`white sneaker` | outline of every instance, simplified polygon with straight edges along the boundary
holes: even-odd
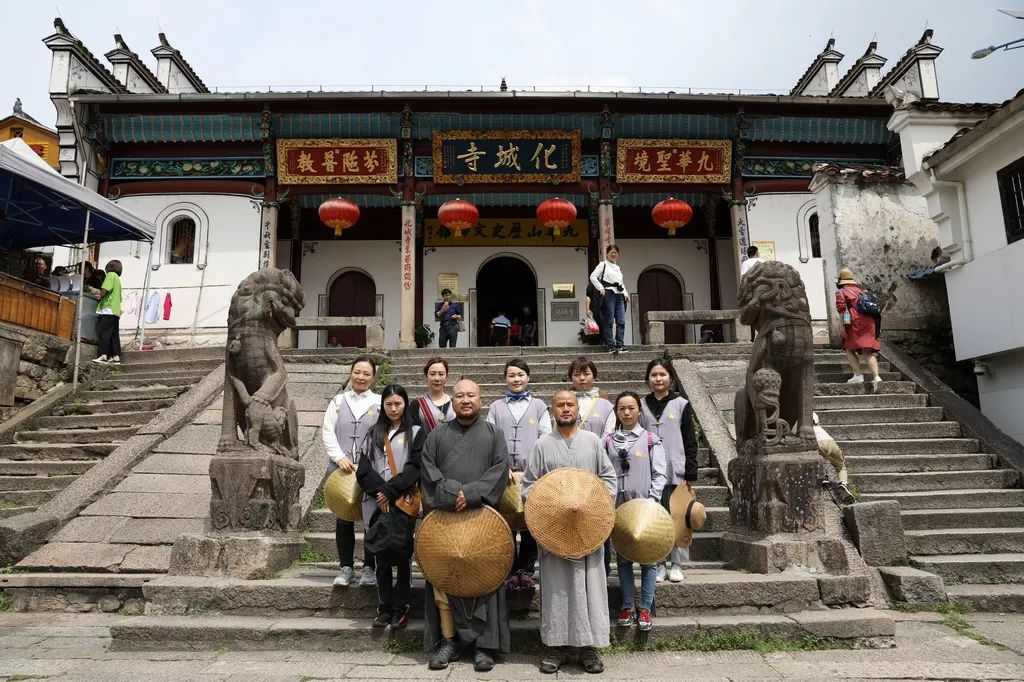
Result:
[[[684,578],[683,572],[681,568],[678,564],[673,564],[670,569],[668,573],[668,578],[670,582],[675,583],[682,582]]]
[[[665,581],[667,573],[666,564],[659,564],[657,573],[656,582],[661,583]]]
[[[873,385],[876,389],[878,385],[884,381],[879,377],[881,376],[875,376],[872,381]]]
[[[377,581],[374,569],[367,566],[364,566],[361,571],[360,581],[359,586],[377,586]]]
[[[860,384],[864,383],[864,379],[863,375],[858,374],[851,377],[846,383],[851,384]]]
[[[101,355],[92,359],[92,362],[98,364],[108,364],[108,359],[106,355]]]
[[[107,364],[117,364],[117,365],[121,364],[121,361],[119,357],[115,355],[107,360]]]
[[[348,566],[345,566],[341,568],[339,576],[334,579],[333,584],[336,586],[340,586],[344,587],[349,586],[354,573],[353,568]]]

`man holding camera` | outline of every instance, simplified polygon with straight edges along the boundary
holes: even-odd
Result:
[[[435,303],[435,317],[439,322],[439,348],[449,347],[455,348],[459,331],[459,325],[462,318],[462,303],[452,301],[452,293],[450,289],[446,288],[441,291],[442,302]]]

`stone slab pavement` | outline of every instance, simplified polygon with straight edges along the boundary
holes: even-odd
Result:
[[[422,655],[379,652],[338,653],[278,650],[258,651],[172,651],[128,652],[110,651],[110,625],[130,617],[110,614],[0,613],[0,680],[44,679],[65,681],[228,682],[302,682],[306,680],[501,680],[526,680],[553,679],[538,672],[534,655],[510,655],[489,674],[477,675],[469,663],[458,662],[445,671],[428,671]],[[988,644],[960,635],[940,622],[939,614],[897,614],[897,646],[892,649],[759,653],[748,651],[619,653],[605,655],[606,672],[593,678],[574,666],[565,666],[558,678],[626,680],[1014,680],[1024,679],[1024,614],[970,614],[966,616],[976,632],[992,641]]]

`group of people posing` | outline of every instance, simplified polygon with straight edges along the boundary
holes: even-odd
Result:
[[[523,500],[541,476],[562,466],[583,469],[599,476],[618,506],[634,498],[650,499],[666,506],[677,485],[691,487],[698,475],[697,443],[692,406],[675,391],[675,373],[668,361],[657,357],[646,366],[647,396],[623,391],[612,404],[595,387],[599,369],[592,360],[582,356],[570,363],[565,377],[572,387],[556,392],[549,405],[530,394],[530,368],[522,358],[509,359],[504,368],[506,396],[490,404],[486,418],[481,417],[481,389],[473,380],[461,379],[448,393],[448,363],[440,357],[430,358],[423,368],[429,392],[412,400],[404,387],[391,383],[375,394],[376,359],[363,355],[352,362],[349,389],[333,398],[325,412],[322,432],[331,470],[354,471],[363,492],[363,520],[368,537],[376,523],[392,523],[386,515],[405,514],[397,503],[418,486],[427,507],[456,513],[486,505],[497,509],[507,486],[521,477]],[[578,562],[547,553],[526,530],[520,531],[512,570],[502,585],[492,593],[472,600],[448,595],[426,584],[424,645],[431,669],[443,669],[463,653],[472,651],[475,671],[492,670],[496,653],[509,651],[509,620],[504,593],[509,589],[534,589],[540,581],[542,642],[547,646],[540,663],[541,672],[553,673],[573,657],[591,674],[604,670],[597,650],[611,643],[607,585],[611,549],[607,544]],[[372,627],[399,629],[408,625],[414,517],[405,516],[409,531],[402,549],[375,556],[364,547],[364,563],[358,579],[354,571],[354,523],[338,519],[335,530],[341,569],[334,585],[377,585],[379,610]],[[662,564],[641,565],[641,593],[636,594],[632,562],[619,555],[617,562],[622,599],[617,624],[649,631],[657,581],[681,581],[689,550],[677,546]]]

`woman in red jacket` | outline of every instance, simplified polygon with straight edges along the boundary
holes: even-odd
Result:
[[[846,351],[853,376],[846,383],[864,383],[859,353],[865,358],[875,387],[882,381],[879,375],[877,359],[875,353],[881,349],[876,332],[876,320],[873,316],[860,313],[856,310],[855,305],[862,291],[856,282],[850,268],[841,268],[836,286],[838,290],[835,295],[837,312],[842,316],[843,326],[843,346]]]

